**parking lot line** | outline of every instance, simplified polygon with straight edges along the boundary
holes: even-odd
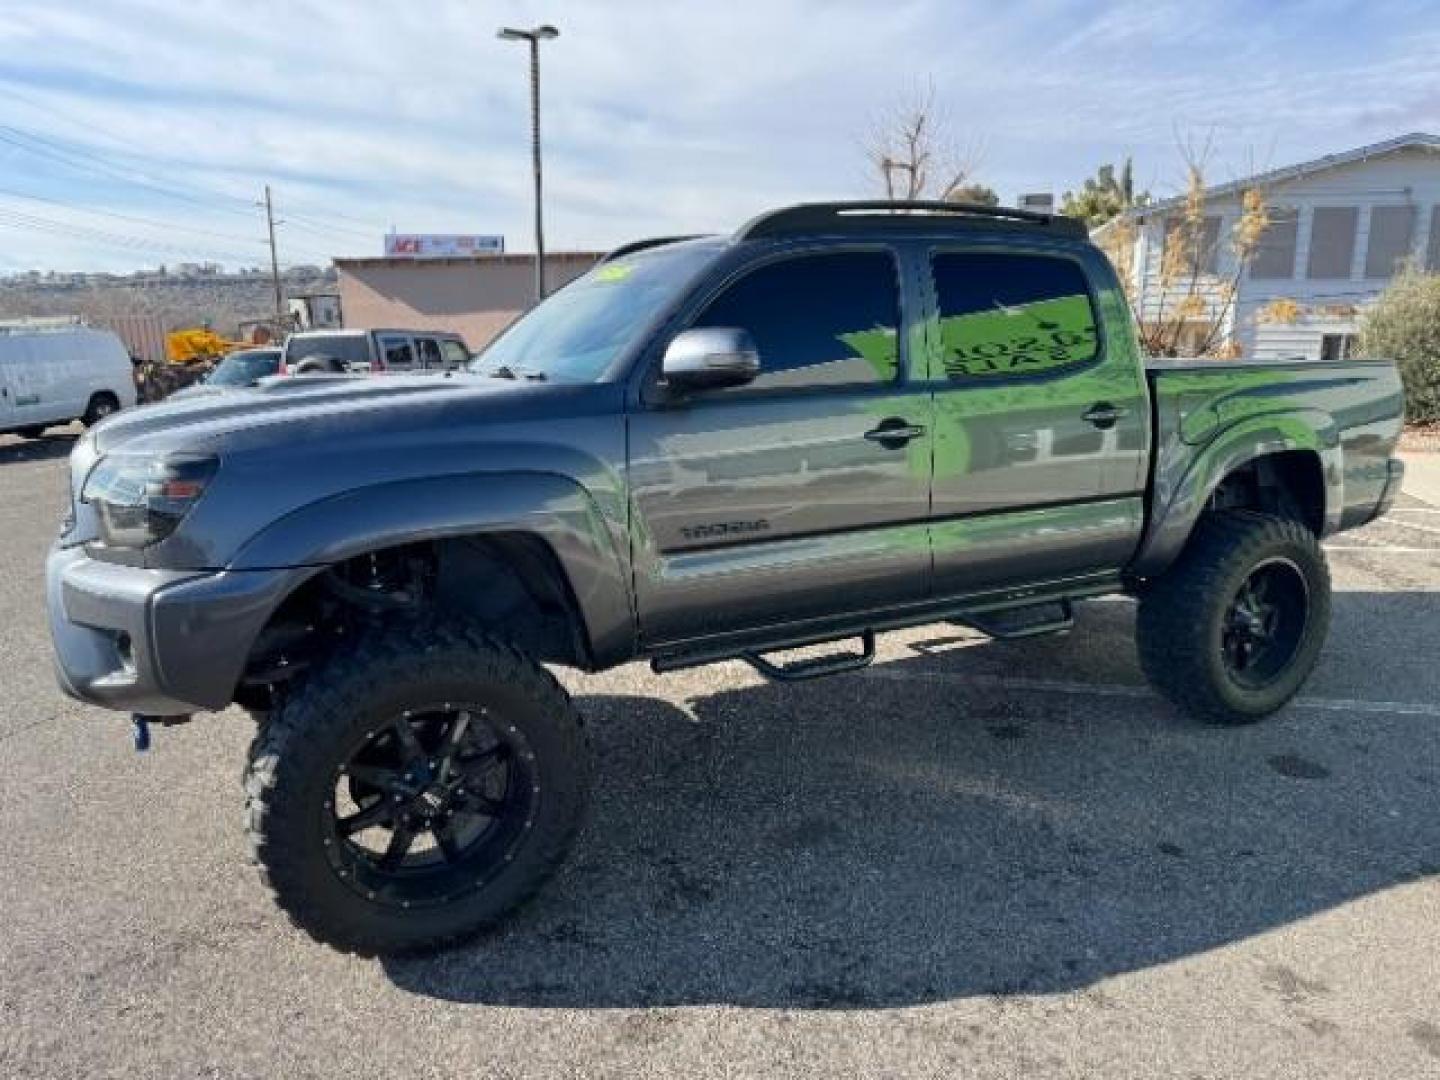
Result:
[[[1417,531],[1440,535],[1440,529],[1431,525],[1423,525],[1408,521],[1397,520],[1391,523],[1400,527]]]
[[[1433,548],[1387,545],[1336,545],[1326,544],[1323,549],[1327,552],[1350,553],[1356,552],[1440,555],[1440,548]]]
[[[896,681],[932,681],[960,683],[978,688],[1082,696],[1159,700],[1159,696],[1147,687],[1140,685],[1114,684],[1095,684],[1073,681],[1036,679],[1021,677],[974,675],[946,672],[923,672],[888,670],[884,664],[864,670],[863,677]],[[1291,706],[1326,711],[1440,717],[1440,705],[1418,702],[1376,701],[1311,697],[1300,697],[1291,702]]]

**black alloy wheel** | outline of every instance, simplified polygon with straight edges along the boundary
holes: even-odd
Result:
[[[522,732],[477,703],[441,703],[402,712],[387,727],[366,732],[334,777],[326,844],[330,864],[341,879],[371,902],[406,908],[448,903],[464,890],[480,887],[507,862],[516,843],[532,827],[540,789],[533,767],[534,755]]]
[[[1226,609],[1221,637],[1221,648],[1227,675],[1245,690],[1259,690],[1272,682],[1290,666],[1303,640],[1309,613],[1309,591],[1301,569],[1290,559],[1277,557],[1258,564],[1245,579]]]

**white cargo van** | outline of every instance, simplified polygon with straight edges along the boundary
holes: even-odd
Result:
[[[47,427],[81,419],[87,426],[120,409],[136,404],[136,390],[130,357],[120,339],[112,332],[79,326],[43,329],[22,326],[0,327],[0,432],[15,432],[35,438]]]

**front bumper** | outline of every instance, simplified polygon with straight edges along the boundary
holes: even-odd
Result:
[[[224,708],[229,704],[253,643],[273,611],[308,569],[207,572],[159,570],[119,565],[89,558],[82,546],[54,548],[47,559],[47,605],[59,684],[66,693],[84,702],[122,711],[169,715]]]

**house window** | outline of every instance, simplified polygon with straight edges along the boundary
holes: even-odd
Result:
[[[1313,214],[1307,276],[1312,279],[1348,279],[1351,275],[1355,247],[1358,207],[1317,207]]]
[[[1250,269],[1250,278],[1275,280],[1293,278],[1295,271],[1295,254],[1298,229],[1298,210],[1294,208],[1277,208],[1269,210],[1268,223],[1257,245]]]
[[[1178,217],[1165,218],[1165,240],[1167,257],[1175,250],[1172,245],[1182,243],[1180,250],[1183,258],[1173,266],[1179,272],[1186,275],[1201,274],[1214,274],[1218,272],[1218,255],[1221,218],[1217,216],[1207,216],[1202,219],[1198,235],[1192,239],[1184,236],[1186,225],[1185,219]],[[1165,264],[1168,268],[1171,264],[1170,259],[1166,257]]]
[[[1366,278],[1379,279],[1391,277],[1410,254],[1413,240],[1416,211],[1414,206],[1376,206],[1371,209],[1369,237],[1365,273]]]
[[[1351,334],[1323,334],[1321,340],[1320,361],[1325,362],[1335,362],[1350,359],[1353,353],[1357,335]]]
[[[1429,272],[1440,272],[1440,205],[1432,206],[1427,252],[1426,267]]]

